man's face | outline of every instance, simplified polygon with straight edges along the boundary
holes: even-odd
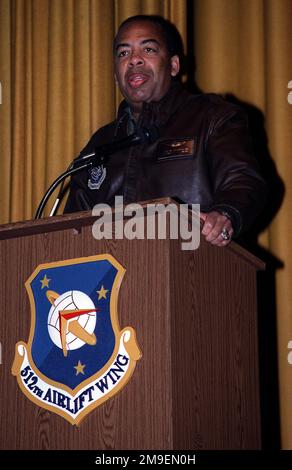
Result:
[[[165,42],[163,33],[159,26],[147,21],[136,21],[138,22],[129,23],[122,27],[118,33],[116,40],[115,55],[115,77],[122,94],[135,112],[138,113],[141,111],[143,102],[158,101],[164,96],[170,87],[171,77],[176,75],[179,71],[179,59],[176,55],[170,58]]]

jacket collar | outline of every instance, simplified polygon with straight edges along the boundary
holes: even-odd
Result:
[[[166,95],[158,102],[143,103],[143,108],[138,123],[137,122],[138,127],[143,126],[147,127],[151,126],[155,126],[159,127],[165,124],[183,103],[184,104],[190,95],[181,85],[180,83],[173,81]],[[123,121],[128,121],[127,127],[133,127],[129,125],[129,121],[133,122],[132,112],[129,104],[124,99],[119,107],[118,114],[117,113],[118,126],[120,127]]]

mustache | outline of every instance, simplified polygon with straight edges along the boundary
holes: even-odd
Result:
[[[133,76],[139,74],[137,75],[142,75],[146,77],[148,77],[152,74],[150,72],[141,68],[138,68],[134,69],[129,70],[131,71],[126,72],[125,77],[127,79],[131,78]]]

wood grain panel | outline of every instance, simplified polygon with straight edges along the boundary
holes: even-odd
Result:
[[[95,240],[91,233],[92,217],[87,213],[30,223],[14,224],[0,228],[0,253],[2,281],[0,285],[0,337],[3,363],[0,367],[0,449],[187,449],[258,448],[260,444],[257,349],[256,287],[255,272],[262,264],[234,244],[230,249],[220,250],[202,242],[200,248],[194,252],[183,252],[180,248],[180,240]],[[24,283],[39,264],[109,252],[127,269],[121,286],[118,305],[120,327],[131,326],[136,330],[138,342],[143,354],[130,381],[122,391],[89,414],[78,427],[70,425],[62,418],[36,406],[22,394],[11,371],[16,342],[21,339],[27,342],[30,322],[30,308]]]

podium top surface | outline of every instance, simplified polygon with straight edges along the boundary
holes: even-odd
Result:
[[[97,220],[97,216],[93,216],[92,211],[81,211],[70,214],[60,215],[52,217],[48,217],[37,220],[30,220],[0,225],[0,241],[3,240],[12,239],[21,237],[38,235],[46,233],[71,229],[79,230],[83,227],[92,225]],[[265,270],[265,263],[244,248],[233,241],[226,247],[217,249],[222,250],[229,250],[233,252],[239,257],[252,266],[257,270]],[[179,204],[170,198],[162,198],[149,201],[144,201],[139,203],[144,209],[149,204],[162,204],[167,205],[172,203],[177,205]],[[202,237],[200,242],[208,244]],[[114,214],[114,206],[112,209]]]

